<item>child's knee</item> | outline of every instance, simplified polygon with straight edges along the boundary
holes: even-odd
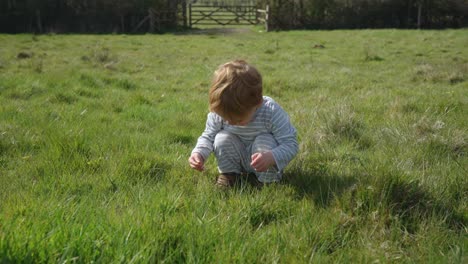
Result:
[[[252,146],[252,153],[262,152],[271,150],[278,146],[278,144],[272,134],[261,134],[255,138],[255,140]]]
[[[222,130],[215,136],[214,143],[214,147],[217,148],[222,147],[228,145],[232,145],[233,143],[234,142],[239,140],[238,137],[231,133],[223,130]]]

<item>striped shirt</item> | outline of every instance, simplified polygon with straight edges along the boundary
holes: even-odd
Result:
[[[282,170],[294,157],[298,151],[297,132],[295,128],[291,123],[288,114],[270,97],[264,96],[262,105],[255,112],[253,118],[247,125],[243,126],[231,125],[216,113],[210,112],[207,118],[205,130],[198,139],[196,146],[191,153],[200,153],[203,157],[205,161],[213,150],[213,143],[216,135],[219,131],[224,130],[238,136],[246,147],[250,146],[258,135],[267,133],[272,134],[278,144],[272,151],[278,170]]]

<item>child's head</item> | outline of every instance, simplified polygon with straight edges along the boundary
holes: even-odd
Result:
[[[262,102],[262,78],[259,72],[252,66],[242,60],[236,60],[224,64],[218,67],[214,74],[212,85],[209,93],[210,111],[215,112],[228,121],[245,118]]]

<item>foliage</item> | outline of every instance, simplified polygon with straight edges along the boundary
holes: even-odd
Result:
[[[422,6],[422,27],[428,28],[439,27],[463,27],[468,25],[468,2],[465,0],[450,0],[446,1],[430,0],[419,1],[415,0],[297,0],[258,0],[260,6],[270,5],[272,12],[272,19],[271,26],[281,29],[288,28],[390,28],[413,28],[417,26],[418,20],[418,7]]]
[[[9,0],[0,2],[0,32],[40,32],[132,32],[136,30],[140,32],[148,32],[154,28],[137,26],[147,16],[150,9],[157,10],[156,18],[160,27],[174,30],[183,19],[183,13],[186,9],[186,3],[220,5],[254,4],[263,9],[268,4],[270,8],[270,28],[277,29],[292,29],[297,28],[320,29],[343,28],[444,28],[451,27],[456,28],[468,26],[468,0],[462,0],[329,0],[223,0],[174,1],[160,0],[69,0],[65,1],[53,0]],[[167,15],[166,12],[179,14]]]
[[[153,0],[84,0],[69,0],[65,1],[51,0],[27,0],[23,1],[15,0],[11,0],[12,4],[6,5],[0,5],[0,18],[3,22],[0,31],[7,32],[39,32],[41,28],[45,28],[49,32],[128,32],[133,28],[147,15],[149,8],[160,11],[166,11],[173,10],[179,1]],[[167,25],[172,25],[174,24],[171,20]]]

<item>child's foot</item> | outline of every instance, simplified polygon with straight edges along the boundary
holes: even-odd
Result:
[[[247,180],[253,187],[258,188],[262,188],[264,185],[264,183],[260,182],[257,177],[254,173],[249,173],[246,175],[247,179]]]
[[[239,175],[235,173],[224,173],[219,175],[216,181],[216,186],[226,188],[232,187],[236,184],[239,179]]]

